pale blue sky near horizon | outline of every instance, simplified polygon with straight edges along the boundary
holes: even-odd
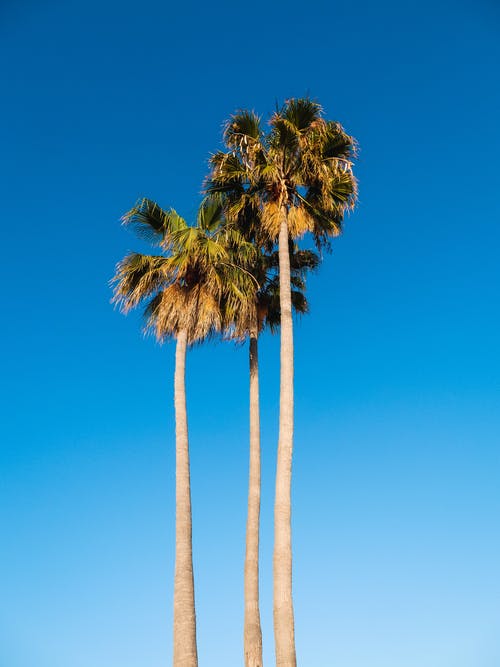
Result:
[[[284,99],[308,94],[322,103],[327,117],[341,121],[358,140],[359,205],[318,272],[307,280],[312,313],[296,323],[296,427],[293,490],[294,587],[298,660],[302,667],[497,667],[500,663],[500,420],[499,117],[500,9],[490,0],[335,3],[185,3],[3,0],[0,7],[1,117],[0,190],[2,194],[3,289],[0,480],[0,667],[154,667],[171,663],[174,512],[173,344],[161,346],[141,336],[139,314],[125,318],[110,306],[109,278],[125,251],[146,247],[119,224],[120,215],[145,194],[193,219],[209,154],[220,147],[222,122],[237,108],[253,108],[265,118]],[[248,408],[246,347],[217,343],[194,348],[186,365],[192,468],[194,550],[200,667],[242,665],[242,571],[246,505]],[[272,627],[272,511],[278,404],[279,338],[264,335],[261,344],[263,479],[261,570],[261,600],[266,666],[274,662]]]

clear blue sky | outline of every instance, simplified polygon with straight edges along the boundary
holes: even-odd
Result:
[[[170,664],[173,561],[173,347],[141,338],[139,317],[125,318],[111,308],[108,282],[119,259],[129,249],[145,247],[119,225],[119,217],[139,196],[147,195],[189,217],[195,213],[209,153],[219,148],[222,122],[237,108],[250,107],[265,115],[288,96],[312,95],[359,140],[360,203],[318,274],[308,280],[312,314],[298,323],[296,335],[296,453],[294,463],[294,581],[298,656],[301,667],[497,667],[500,663],[499,435],[500,431],[499,200],[499,9],[493,0],[281,3],[183,2],[45,1],[3,0],[0,7],[2,256],[2,337],[0,526],[0,665],[9,667],[158,667]],[[196,589],[201,667],[232,667],[242,663],[242,579],[247,463],[247,349],[218,344],[195,349],[188,358],[188,395],[191,436]],[[271,569],[273,484],[278,408],[278,340],[267,337],[262,341],[263,431],[262,609],[266,665],[273,663]]]

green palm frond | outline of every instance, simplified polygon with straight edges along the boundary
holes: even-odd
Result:
[[[204,237],[200,238],[198,253],[201,264],[207,267],[212,265],[227,261],[229,260],[229,253],[227,248],[220,242],[212,238]]]
[[[174,255],[178,254],[194,252],[196,245],[199,241],[200,232],[198,228],[189,226],[187,226],[172,232],[168,236],[168,246]]]
[[[138,305],[142,301],[152,296],[172,279],[172,273],[167,259],[162,256],[152,256],[135,253],[130,253],[117,264],[115,275],[111,281],[114,286],[114,293],[112,302],[117,304],[123,312],[127,312]]]
[[[357,183],[351,171],[337,170],[330,178],[326,178],[321,182],[317,182],[309,187],[305,196],[297,195],[308,211],[313,212],[316,210],[320,210],[335,217],[342,217],[345,212],[353,207],[356,201],[357,189]]]
[[[178,215],[175,210],[165,211],[155,202],[147,198],[143,198],[137,202],[135,206],[122,216],[123,224],[132,226],[137,235],[152,243],[160,244],[164,243],[168,235],[186,226],[185,220]]]
[[[222,199],[214,197],[210,198],[206,197],[198,209],[197,220],[197,227],[208,232],[214,232],[223,222],[223,212]]]
[[[213,168],[212,174],[209,182],[220,187],[224,186],[241,184],[248,180],[249,176],[248,169],[237,155],[232,153],[227,154],[219,153],[211,157],[210,161]]]
[[[323,159],[335,158],[349,161],[355,154],[356,147],[354,139],[347,134],[339,122],[330,121],[326,123],[325,132],[322,141],[321,151]]]
[[[228,146],[235,146],[246,145],[250,141],[258,141],[261,136],[260,117],[252,111],[243,110],[238,112],[231,117],[227,122],[224,129],[224,139]]]
[[[294,151],[298,149],[299,143],[300,133],[295,126],[284,118],[277,116],[272,122],[273,129],[269,141],[271,150],[272,149],[279,152],[279,156],[288,162],[293,155]]]
[[[286,101],[282,108],[273,118],[283,118],[296,128],[301,133],[308,130],[321,118],[322,112],[322,108],[320,104],[308,98],[297,98]]]

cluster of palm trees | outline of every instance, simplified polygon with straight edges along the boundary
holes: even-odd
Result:
[[[274,626],[276,666],[296,666],[292,593],[291,506],[291,474],[293,439],[293,310],[303,314],[308,308],[304,292],[306,272],[319,265],[319,253],[298,247],[297,239],[310,234],[318,252],[340,233],[344,215],[356,202],[356,182],[351,168],[356,144],[338,122],[326,120],[319,104],[308,98],[289,100],[272,115],[265,130],[255,112],[241,110],[229,119],[224,128],[224,149],[211,156],[209,173],[195,224],[190,225],[172,209],[166,211],[149,199],[140,200],[123,218],[123,222],[160,248],[160,255],[129,254],[118,264],[114,281],[114,300],[125,313],[139,305],[145,305],[145,329],[153,332],[158,340],[176,339],[174,391],[176,428],[176,543],[174,589],[174,624],[173,667],[194,667],[198,665],[192,555],[192,533],[189,456],[185,390],[185,359],[188,346],[218,334],[227,339],[249,340],[250,392],[250,453],[246,550],[244,568],[244,658],[246,667],[263,667],[259,602],[260,449],[258,339],[263,329],[280,330],[280,404],[274,517],[275,525],[273,565],[274,583]]]

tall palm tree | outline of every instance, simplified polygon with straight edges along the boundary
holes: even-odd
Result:
[[[259,370],[258,359],[258,339],[261,332],[267,327],[273,334],[278,330],[280,320],[278,260],[278,252],[267,252],[261,247],[248,268],[256,280],[256,289],[252,308],[246,313],[237,312],[231,323],[231,336],[238,339],[249,338],[249,376],[250,432],[248,500],[244,573],[244,653],[245,667],[263,667],[262,645],[262,636],[259,603],[259,530],[261,483],[260,446]],[[318,255],[311,251],[299,250],[292,241],[290,245],[291,266],[292,304],[296,313],[302,314],[308,311],[308,304],[304,295],[306,271],[317,268],[319,261]]]
[[[245,289],[254,291],[253,283],[245,272],[240,271],[234,261],[234,252],[228,245],[228,232],[222,225],[221,209],[213,202],[206,202],[200,207],[196,227],[191,227],[173,210],[165,211],[149,199],[143,199],[123,217],[123,222],[134,227],[140,235],[158,244],[165,253],[161,255],[128,254],[118,265],[114,281],[114,300],[125,313],[140,304],[145,304],[146,330],[152,331],[160,342],[169,337],[176,340],[174,391],[176,434],[176,521],[174,599],[173,667],[197,667],[197,654],[194,588],[192,554],[192,526],[188,435],[185,389],[185,360],[187,347],[206,338],[222,328],[223,322],[221,303],[226,303],[226,312],[232,312],[237,307],[244,308],[247,301]],[[241,254],[254,252],[248,244],[241,243],[238,250]],[[231,237],[233,250],[238,240],[233,232]]]
[[[271,241],[278,241],[281,327],[280,362],[280,407],[275,500],[275,532],[273,561],[274,577],[274,603],[273,608],[277,667],[294,667],[296,663],[292,593],[291,506],[291,474],[293,443],[293,332],[289,241],[310,232],[318,246],[329,244],[330,238],[340,234],[345,211],[354,207],[356,196],[356,182],[351,168],[355,144],[339,123],[324,119],[320,105],[307,98],[289,100],[271,116],[269,132],[262,131],[259,117],[254,112],[243,111],[236,114],[226,124],[224,138],[228,151],[216,153],[211,160],[212,172],[207,188],[208,193],[222,193],[230,203],[227,210],[230,217],[255,214]]]

